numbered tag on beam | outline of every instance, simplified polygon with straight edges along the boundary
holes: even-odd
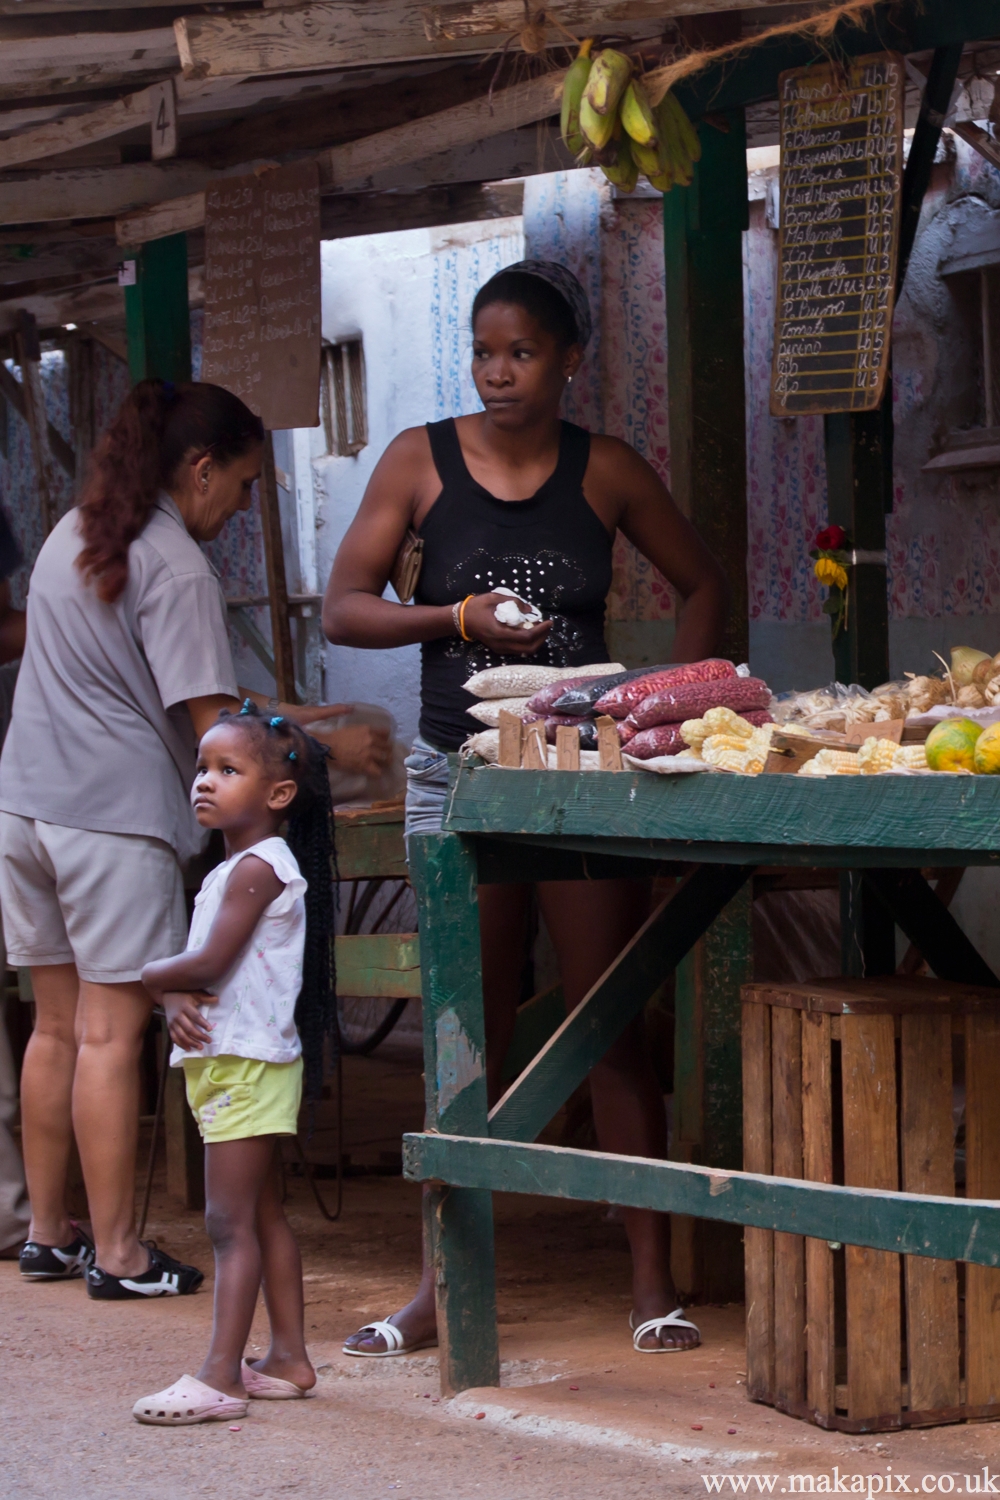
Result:
[[[154,162],[176,156],[178,149],[176,94],[173,79],[168,79],[151,87],[151,151]]]

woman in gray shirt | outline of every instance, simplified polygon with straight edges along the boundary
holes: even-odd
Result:
[[[30,580],[26,647],[0,767],[0,893],[11,965],[30,967],[37,1015],[22,1074],[23,1145],[33,1218],[20,1269],[34,1280],[86,1275],[89,1295],[104,1299],[185,1293],[199,1286],[202,1273],[138,1242],[134,1221],[134,1181],[138,1126],[139,1056],[152,1005],[139,977],[144,963],[177,952],[187,942],[182,866],[200,847],[189,799],[197,739],[225,708],[236,709],[244,693],[236,684],[221,586],[199,543],[214,539],[238,509],[248,510],[261,465],[263,428],[239,398],[217,386],[145,381],[136,386],[98,446],[80,505],[57,524],[41,550]],[[388,757],[386,735],[349,729],[329,737],[331,752],[344,769],[376,773]],[[69,1220],[65,1207],[66,1174],[73,1129],[78,1143],[96,1245]],[[310,722],[339,710],[279,706],[287,717]]]

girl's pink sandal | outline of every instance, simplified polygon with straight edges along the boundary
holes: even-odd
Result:
[[[257,1371],[245,1358],[242,1367],[243,1382],[249,1397],[253,1399],[270,1400],[286,1400],[305,1398],[306,1392],[292,1382]]]
[[[170,1388],[140,1399],[133,1407],[133,1417],[143,1424],[170,1426],[190,1425],[203,1422],[228,1420],[246,1416],[249,1404],[247,1399],[233,1397],[217,1391],[190,1375],[182,1375]]]

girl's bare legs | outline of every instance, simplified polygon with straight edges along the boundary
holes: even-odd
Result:
[[[486,1039],[487,1092],[491,1105],[502,1093],[500,1073],[512,1038],[521,986],[522,967],[517,958],[525,953],[529,890],[527,886],[499,885],[478,888]],[[436,1337],[436,1312],[433,1268],[428,1262],[428,1246],[424,1238],[422,1277],[414,1299],[388,1319],[403,1335],[408,1346]],[[385,1351],[386,1343],[381,1334],[363,1336],[359,1331],[345,1341],[346,1347],[376,1352]]]
[[[24,1162],[32,1213],[28,1239],[53,1247],[67,1246],[75,1237],[66,1208],[66,1184],[73,1134],[71,1104],[77,1056],[75,1022],[80,984],[74,964],[66,963],[31,968],[36,1011],[34,1027],[25,1054],[20,1087]]]
[[[637,931],[649,911],[649,896],[646,882],[610,881],[540,883],[539,902],[545,923],[557,953],[568,1012],[576,1007]],[[589,1075],[596,1130],[602,1151],[664,1159],[667,1153],[666,1119],[662,1094],[645,1049],[641,1021],[633,1022]],[[623,1216],[633,1258],[633,1308],[636,1324],[672,1311],[678,1304],[670,1269],[670,1216],[626,1208]],[[674,1347],[694,1343],[697,1337],[691,1329],[678,1328],[671,1333],[644,1336],[644,1347]]]
[[[97,1266],[115,1276],[140,1275],[149,1268],[149,1253],[137,1238],[135,1222],[135,1176],[139,1126],[140,1054],[153,1003],[140,982],[103,984],[80,980],[77,1013],[78,1054],[73,1092],[73,1124],[79,1149],[95,1241]]]
[[[300,1251],[283,1211],[276,1150],[272,1155],[271,1166],[258,1197],[256,1224],[261,1253],[263,1291],[270,1324],[270,1346],[264,1358],[253,1362],[258,1371],[293,1383],[303,1389],[311,1389],[317,1378],[306,1351],[304,1336],[304,1297]]]
[[[271,1349],[259,1368],[309,1389],[316,1381],[304,1347],[302,1276],[298,1250],[283,1213],[277,1183],[274,1136],[263,1136],[206,1145],[206,1227],[214,1248],[216,1272],[211,1345],[196,1377],[215,1390],[237,1397],[245,1395],[241,1367],[263,1277],[272,1334]]]

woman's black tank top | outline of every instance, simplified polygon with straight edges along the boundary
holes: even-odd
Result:
[[[562,422],[558,462],[553,473],[530,499],[510,502],[497,499],[473,479],[463,457],[454,419],[428,424],[427,431],[442,490],[418,531],[425,544],[416,603],[439,606],[504,585],[538,607],[554,626],[538,652],[530,657],[496,655],[480,643],[450,636],[422,644],[420,735],[437,749],[454,750],[481,726],[465,712],[474,700],[462,688],[469,676],[488,667],[526,661],[559,667],[608,661],[604,635],[605,602],[612,581],[612,538],[583,495],[583,481],[589,457],[590,434],[572,423]]]

